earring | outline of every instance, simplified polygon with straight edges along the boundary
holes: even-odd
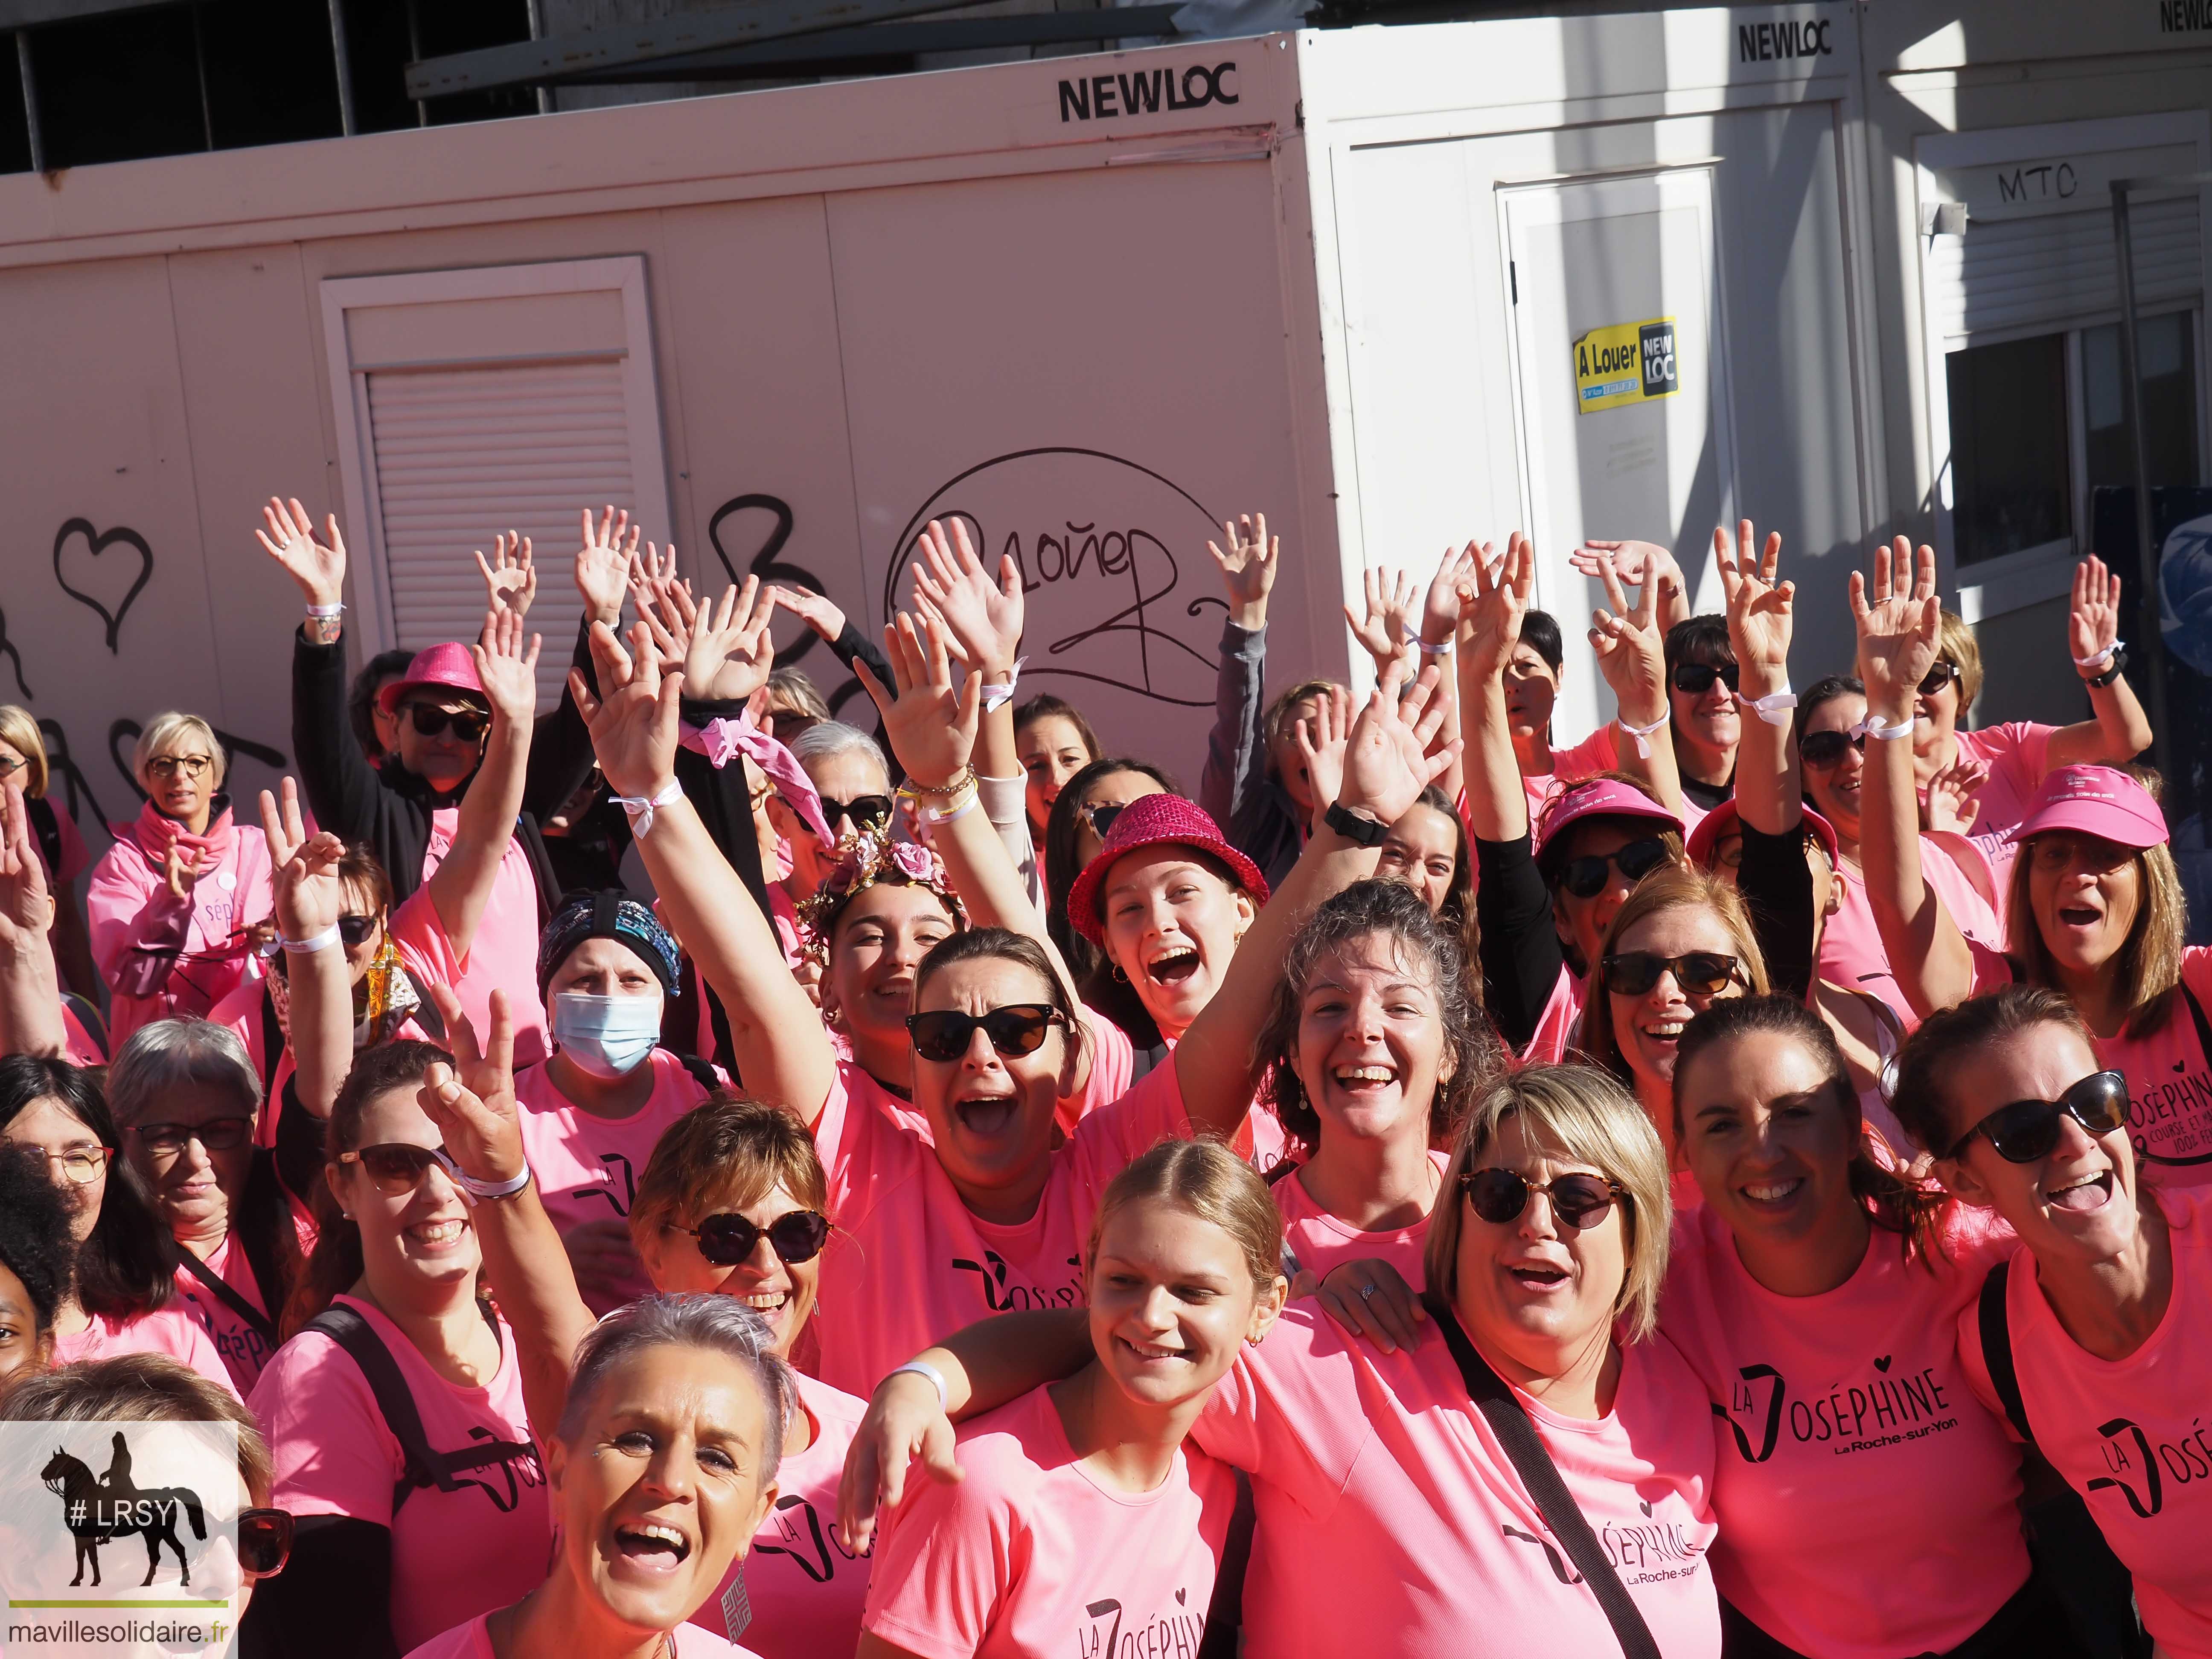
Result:
[[[1114,981],[1126,984],[1129,982],[1118,962],[1111,963],[1110,976]]]

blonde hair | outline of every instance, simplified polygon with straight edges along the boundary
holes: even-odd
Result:
[[[1764,995],[1771,989],[1768,974],[1747,906],[1735,888],[1705,872],[1669,864],[1651,871],[1632,890],[1608,927],[1600,962],[1591,965],[1589,988],[1583,1018],[1581,1051],[1626,1084],[1631,1077],[1614,1030],[1604,963],[1626,930],[1646,917],[1674,908],[1703,908],[1717,917],[1730,935],[1745,977],[1747,994]]]
[[[210,761],[210,792],[221,788],[227,771],[227,758],[223,747],[209,724],[198,715],[172,710],[155,714],[139,736],[133,754],[133,773],[143,786],[149,760],[165,752],[179,737],[196,734],[204,739]]]
[[[1265,1183],[1254,1170],[1217,1139],[1163,1139],[1124,1168],[1105,1188],[1091,1231],[1083,1261],[1085,1280],[1094,1270],[1100,1242],[1109,1220],[1121,1208],[1135,1201],[1162,1200],[1225,1232],[1238,1247],[1251,1275],[1255,1292],[1263,1291],[1281,1276],[1282,1218]]]
[[[1532,1066],[1496,1081],[1480,1096],[1462,1125],[1430,1223],[1424,1263],[1427,1286],[1448,1304],[1455,1300],[1457,1255],[1465,1213],[1461,1182],[1498,1139],[1507,1119],[1521,1116],[1528,1140],[1591,1168],[1625,1189],[1622,1212],[1626,1266],[1613,1309],[1629,1341],[1642,1340],[1656,1330],[1660,1293],[1666,1273],[1672,1214],[1668,1162],[1656,1131],[1633,1096],[1610,1075],[1589,1065]]]
[[[18,751],[26,762],[22,793],[27,798],[35,799],[44,796],[50,779],[49,761],[35,718],[24,708],[12,703],[0,706],[0,738]]]
[[[639,1179],[628,1219],[631,1237],[640,1249],[665,1227],[724,1209],[742,1210],[781,1186],[801,1206],[828,1214],[827,1179],[811,1134],[796,1115],[779,1107],[718,1090],[678,1119],[660,1135]]]
[[[1960,616],[1946,609],[1940,613],[1938,659],[1949,662],[1958,669],[1960,722],[1977,698],[1984,681],[1984,670],[1975,629]]]

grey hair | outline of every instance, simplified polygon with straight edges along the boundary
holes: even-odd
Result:
[[[197,1084],[230,1091],[252,1115],[258,1115],[263,1102],[262,1087],[245,1043],[232,1029],[201,1018],[177,1018],[153,1021],[135,1031],[115,1056],[107,1071],[106,1091],[110,1109],[118,1127],[128,1127],[142,1121],[169,1090]]]
[[[819,721],[796,737],[789,746],[794,757],[804,764],[809,759],[854,750],[869,756],[888,781],[891,775],[889,763],[879,744],[867,733],[843,722],[826,720]]]
[[[133,754],[133,775],[143,784],[149,760],[164,752],[180,736],[196,734],[204,739],[210,762],[210,792],[221,788],[227,772],[228,757],[223,746],[207,721],[195,714],[172,710],[155,714],[139,736]]]
[[[591,1408],[607,1375],[629,1357],[658,1346],[685,1346],[717,1352],[733,1360],[757,1384],[768,1410],[758,1480],[763,1488],[775,1480],[781,1456],[787,1423],[797,1406],[797,1380],[786,1361],[773,1351],[773,1336],[763,1317],[733,1296],[709,1292],[678,1294],[656,1293],[623,1306],[602,1319],[580,1343],[557,1434],[562,1443],[574,1446],[584,1431]]]

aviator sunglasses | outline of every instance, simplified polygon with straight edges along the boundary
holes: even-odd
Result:
[[[1627,1203],[1629,1195],[1620,1183],[1593,1174],[1574,1173],[1562,1176],[1549,1183],[1534,1183],[1515,1170],[1496,1168],[1463,1172],[1460,1178],[1461,1189],[1479,1218],[1493,1224],[1509,1224],[1520,1219],[1534,1192],[1542,1192],[1549,1198],[1554,1215],[1566,1226],[1578,1231],[1601,1224],[1616,1200]]]
[[[1959,1160],[1977,1134],[1986,1138],[2001,1158],[2014,1164],[2031,1164],[2051,1153],[2059,1140],[2061,1114],[2071,1115],[2090,1135],[2101,1136],[2123,1127],[2129,1096],[2126,1079],[2120,1072],[2108,1070],[2094,1073],[2069,1086],[2057,1101],[2024,1099],[2002,1106],[1984,1116],[1943,1155]]]
[[[695,1239],[702,1258],[714,1267],[733,1267],[746,1261],[754,1253],[759,1239],[765,1235],[777,1257],[787,1266],[796,1266],[813,1259],[822,1251],[832,1229],[828,1218],[811,1210],[790,1211],[763,1228],[740,1213],[725,1212],[708,1216],[695,1228],[674,1227]]]
[[[1632,997],[1646,995],[1656,987],[1662,975],[1671,970],[1681,991],[1687,995],[1716,995],[1735,980],[1740,963],[1736,956],[1717,952],[1697,951],[1670,957],[1646,951],[1632,951],[1606,956],[1601,963],[1607,989]]]
[[[925,1060],[940,1063],[957,1060],[969,1050],[975,1030],[982,1029],[996,1053],[1006,1058],[1030,1054],[1040,1048],[1049,1028],[1066,1020],[1060,1011],[1047,1004],[1018,1004],[999,1006],[978,1017],[954,1010],[909,1014],[906,1022],[916,1054]]]
[[[1608,854],[1584,855],[1568,860],[1562,869],[1561,884],[1569,894],[1583,900],[1595,896],[1607,884],[1610,869],[1616,867],[1631,884],[1639,881],[1668,858],[1665,846],[1657,839],[1647,838],[1633,841]]]

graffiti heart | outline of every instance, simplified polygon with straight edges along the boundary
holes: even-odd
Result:
[[[63,523],[53,542],[52,563],[58,582],[66,594],[99,614],[104,622],[106,642],[112,653],[119,654],[118,638],[123,620],[152,574],[154,558],[149,544],[134,530],[121,526],[101,532],[88,520],[74,517]],[[70,560],[71,566],[82,566],[80,574],[99,593],[72,583],[64,570],[64,553],[73,551],[73,538],[82,538],[85,553]],[[125,576],[130,562],[124,557],[108,558],[109,550],[119,547],[135,552],[138,562],[135,576]],[[111,607],[100,594],[113,594],[120,588],[120,596]]]

